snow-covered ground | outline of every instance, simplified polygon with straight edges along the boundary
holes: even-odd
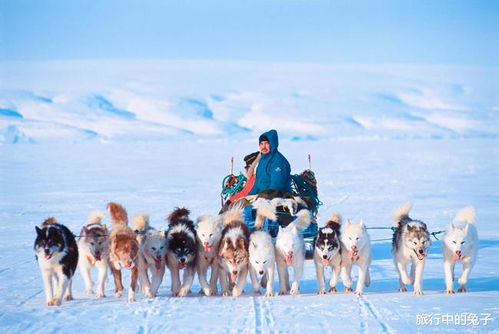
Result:
[[[134,142],[117,140],[46,143],[27,129],[37,114],[34,109],[22,107],[34,103],[34,95],[27,94],[22,98],[16,92],[10,109],[21,114],[14,126],[28,137],[40,143],[33,145],[0,145],[0,332],[5,333],[61,333],[79,331],[88,333],[225,332],[265,333],[278,332],[410,333],[415,332],[497,332],[499,289],[499,235],[497,209],[499,205],[499,139],[481,137],[462,139],[450,139],[429,135],[427,139],[383,140],[369,138],[370,130],[359,139],[321,139],[317,141],[282,140],[280,147],[291,163],[294,173],[307,167],[306,154],[311,152],[322,202],[319,221],[323,222],[331,212],[338,211],[348,218],[364,218],[368,226],[389,226],[393,209],[407,200],[415,201],[412,216],[426,222],[432,232],[443,229],[462,206],[475,205],[478,214],[477,225],[480,238],[479,257],[469,282],[469,293],[445,295],[440,241],[433,241],[424,276],[424,296],[396,292],[398,280],[391,258],[389,241],[378,241],[373,244],[372,284],[361,297],[342,292],[319,297],[312,262],[307,261],[300,295],[265,298],[247,293],[240,298],[198,297],[199,284],[196,279],[192,295],[185,298],[169,297],[170,281],[168,271],[156,299],[139,298],[134,304],[112,297],[97,299],[85,295],[79,271],[74,278],[74,301],[66,302],[59,308],[45,306],[41,278],[32,249],[35,236],[34,226],[49,216],[54,216],[76,233],[92,211],[103,208],[111,200],[124,204],[130,214],[148,212],[155,227],[165,227],[164,217],[175,206],[187,206],[195,216],[218,212],[220,179],[229,171],[228,158],[235,155],[239,170],[242,156],[256,149],[256,143],[229,138],[222,141],[177,139],[153,142]],[[57,96],[50,96],[51,102],[37,102],[37,106],[45,105],[46,129],[55,127],[57,117],[82,125],[84,119],[98,127],[104,116],[94,118],[82,110],[54,106]],[[483,115],[465,112],[462,116],[484,125],[475,133],[489,133],[498,129],[494,113],[484,111],[470,101],[459,106],[483,111]],[[318,113],[314,126],[324,126],[326,134],[333,129],[332,123],[322,125],[327,116],[326,109]],[[370,230],[372,240],[390,238],[390,231]],[[455,323],[456,315],[469,321],[478,316],[478,325]],[[110,280],[106,287],[107,296],[112,296],[113,284]],[[419,321],[431,317],[434,324],[418,325]],[[111,135],[104,131],[95,130],[100,139]],[[74,86],[86,85],[75,78]],[[127,105],[117,105],[124,110],[133,110]],[[310,98],[319,104],[320,98]],[[239,122],[230,118],[227,122]]]

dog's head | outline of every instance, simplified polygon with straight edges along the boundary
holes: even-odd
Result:
[[[119,232],[115,234],[113,239],[112,239],[110,251],[114,254],[115,258],[119,261],[120,265],[129,269],[133,268],[137,263],[137,259],[139,248],[138,244],[132,231],[127,228],[127,231]]]
[[[208,253],[212,251],[212,249],[217,248],[221,237],[222,225],[222,220],[220,216],[213,216],[207,215],[199,218],[198,223],[196,227],[196,232],[198,240],[200,246],[204,248],[204,251]]]
[[[34,250],[38,258],[43,258],[47,260],[50,260],[56,252],[62,252],[65,246],[65,241],[62,230],[58,228],[56,224],[51,225],[46,225],[41,228],[37,226],[35,227],[37,235],[34,245]]]
[[[183,269],[187,264],[191,264],[196,258],[197,248],[196,234],[192,224],[187,225],[181,222],[174,223],[176,224],[171,225],[167,233],[167,245],[168,253],[175,261],[179,269]]]
[[[83,238],[90,252],[94,258],[98,261],[100,261],[102,256],[103,255],[107,254],[109,248],[108,241],[108,231],[105,224],[93,224],[91,225],[87,225],[82,228],[81,234],[81,238]]]
[[[285,260],[287,265],[291,265],[300,245],[299,240],[300,237],[299,232],[294,224],[284,228],[279,225],[279,229],[276,240],[276,248],[285,256]]]
[[[145,233],[143,241],[140,247],[145,254],[150,257],[154,259],[156,266],[160,264],[166,253],[167,242],[166,239],[166,233],[163,231],[157,231],[151,228]]]
[[[249,256],[248,247],[248,239],[240,228],[235,227],[227,230],[220,244],[218,255],[223,263],[225,263],[228,268],[231,275],[231,282],[235,283],[238,273],[248,265]]]
[[[430,236],[426,224],[419,221],[413,221],[407,224],[403,239],[406,247],[412,250],[417,258],[420,260],[424,260],[427,255],[428,248],[429,248],[431,243]]]
[[[365,246],[369,243],[369,238],[366,229],[366,227],[362,219],[361,219],[359,223],[355,223],[348,220],[346,224],[342,225],[342,230],[340,239],[345,249],[350,255],[350,257],[354,258],[358,256],[358,252]]]
[[[328,261],[335,256],[340,250],[340,242],[338,236],[337,231],[336,231],[330,227],[323,227],[319,229],[316,241],[315,246],[317,253],[323,262],[324,264],[328,264]]]
[[[270,266],[274,265],[274,247],[272,243],[270,235],[266,233],[268,232],[258,231],[253,233],[250,237],[249,248],[249,260],[251,265],[255,270],[258,275],[264,275],[268,270]]]
[[[448,249],[454,254],[454,260],[457,261],[461,260],[463,255],[471,244],[469,238],[468,229],[469,231],[469,224],[465,223],[463,224],[451,223],[443,239],[443,241]]]

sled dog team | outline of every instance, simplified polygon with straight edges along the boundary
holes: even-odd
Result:
[[[264,217],[276,219],[270,200],[257,204],[257,219],[254,232],[250,233],[241,216],[241,207],[236,207],[221,215],[216,216],[206,215],[200,217],[196,225],[189,217],[189,210],[177,207],[167,218],[169,225],[167,231],[159,231],[150,226],[148,215],[139,214],[132,218],[132,227],[128,227],[128,214],[121,205],[112,202],[106,205],[113,221],[110,231],[102,221],[104,214],[100,212],[93,213],[82,228],[77,242],[70,230],[51,217],[36,228],[37,237],[33,248],[41,271],[47,306],[60,305],[63,298],[72,300],[71,280],[79,263],[87,294],[94,295],[94,285],[90,271],[95,267],[98,272],[95,297],[105,297],[105,284],[109,268],[114,277],[116,298],[123,294],[122,269],[130,272],[130,284],[127,295],[128,302],[134,301],[139,282],[143,296],[147,298],[156,297],[167,266],[171,275],[171,290],[173,296],[183,297],[189,293],[196,273],[201,287],[201,293],[207,296],[219,294],[216,283],[220,282],[222,296],[239,296],[243,291],[248,273],[255,293],[260,293],[260,286],[264,289],[264,296],[275,296],[273,288],[276,268],[279,282],[279,294],[299,295],[299,286],[302,276],[305,257],[304,241],[301,232],[307,228],[312,219],[309,211],[305,209],[295,212],[294,219],[287,227],[280,227],[275,241],[266,231],[261,230]],[[372,258],[370,240],[363,221],[342,223],[341,215],[335,212],[319,230],[315,242],[314,257],[319,295],[337,291],[336,286],[340,276],[347,292],[352,291],[351,271],[354,264],[358,267],[358,278],[354,293],[361,294],[370,283],[369,267]],[[422,285],[425,262],[431,242],[427,226],[424,222],[409,217],[410,204],[400,206],[395,212],[392,250],[394,262],[399,274],[399,291],[407,291],[406,284],[414,285],[414,294],[423,294]],[[459,211],[449,226],[443,239],[443,247],[446,293],[454,293],[454,269],[456,262],[462,262],[463,270],[458,280],[460,292],[465,292],[468,278],[477,256],[478,239],[475,227],[475,210],[470,206]],[[327,265],[332,267],[332,275],[326,291],[324,269]],[[288,267],[293,267],[293,278],[290,286]],[[407,266],[410,262],[411,270],[407,274]]]

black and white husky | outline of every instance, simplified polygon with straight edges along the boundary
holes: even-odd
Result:
[[[450,225],[443,239],[443,245],[444,265],[446,288],[446,293],[454,293],[453,285],[454,279],[454,269],[456,262],[461,262],[463,267],[462,275],[458,278],[459,287],[458,292],[467,292],[466,285],[470,273],[476,261],[479,241],[477,232],[474,225],[476,213],[474,207],[468,207],[460,210],[455,217],[453,221]]]
[[[55,218],[52,217],[44,221],[40,227],[35,226],[37,235],[34,245],[35,256],[38,262],[41,272],[43,280],[47,306],[60,306],[63,297],[67,300],[72,300],[71,285],[71,281],[77,266],[78,260],[78,250],[75,238],[69,229],[63,225],[57,223]]]
[[[85,283],[85,290],[87,294],[93,295],[93,283],[91,277],[91,271],[94,267],[98,269],[98,277],[96,297],[105,297],[104,289],[109,267],[109,252],[108,231],[106,225],[101,223],[104,216],[103,212],[94,212],[91,215],[87,224],[82,227],[78,241],[79,255],[79,265],[81,273]]]
[[[176,208],[168,217],[169,227],[167,233],[167,265],[171,273],[172,295],[182,297],[186,296],[190,291],[193,281],[195,273],[198,248],[196,236],[196,232],[193,221],[188,218],[190,211],[184,208]],[[184,269],[183,278],[183,283],[181,286],[180,275],[180,269]]]
[[[412,203],[402,205],[395,210],[394,217],[394,226],[395,228],[392,241],[392,251],[394,258],[394,262],[399,274],[399,291],[403,292],[407,291],[406,284],[414,284],[414,294],[419,295],[423,294],[422,285],[422,279],[427,253],[431,243],[430,236],[426,224],[419,220],[414,220],[409,217],[409,212],[412,207]],[[406,267],[408,263],[411,263],[411,272],[408,276]]]
[[[330,281],[329,282],[329,292],[336,292],[336,286],[341,270],[341,250],[340,237],[341,217],[339,213],[334,213],[329,219],[325,226],[320,228],[315,242],[314,257],[318,286],[318,294],[326,294],[324,278],[324,268],[331,265],[333,273]]]

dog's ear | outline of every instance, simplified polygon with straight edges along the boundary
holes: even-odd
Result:
[[[427,231],[427,225],[424,223],[422,223],[422,229],[423,231]]]
[[[411,232],[416,228],[410,225],[407,225],[407,229],[410,233]]]
[[[252,243],[253,247],[256,248],[257,248],[257,244],[253,242]]]
[[[42,229],[41,229],[37,226],[35,226],[35,228],[37,235],[38,236],[42,234]]]
[[[365,229],[365,224],[363,219],[361,216],[360,221],[360,223],[359,223],[361,227]]]
[[[465,228],[464,226],[464,231],[466,235],[468,233],[469,225],[471,224],[466,223]]]
[[[107,235],[107,228],[106,224],[103,224],[102,227],[103,229],[106,233]]]
[[[242,238],[238,238],[236,242],[236,246],[237,245],[242,248],[247,250],[248,246],[248,243],[246,239]]]

